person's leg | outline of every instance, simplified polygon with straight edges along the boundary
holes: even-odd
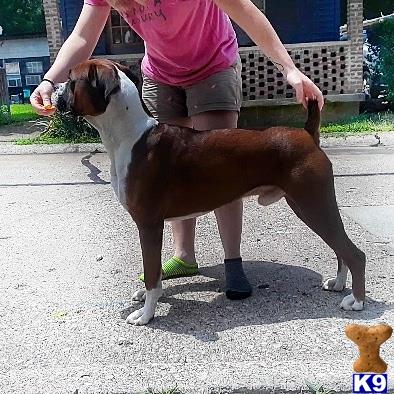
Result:
[[[196,218],[181,220],[176,220],[171,222],[174,241],[174,255],[178,258],[189,264],[196,264],[195,249],[195,234]],[[166,121],[166,123],[185,127],[192,127],[192,122],[191,118],[174,118]]]
[[[187,116],[186,100],[186,96],[183,89],[162,84],[143,76],[143,84],[142,93],[143,99],[149,111],[159,122],[184,127],[192,127],[192,123],[191,118]],[[163,264],[163,279],[179,276],[195,275],[198,271],[195,255],[195,249],[194,245],[195,239],[195,231],[196,219],[188,219],[190,220],[174,221],[171,222],[174,242],[174,256]],[[139,279],[144,279],[142,274]]]
[[[242,200],[237,200],[215,210],[215,213],[225,256],[226,292],[227,297],[231,299],[242,299],[251,295],[252,290],[248,280],[243,270],[240,248],[242,229],[242,215],[243,207]],[[209,130],[223,128],[236,128],[238,119],[238,111],[229,111],[219,110],[217,111],[210,111],[197,114],[192,116],[193,126],[196,130]]]

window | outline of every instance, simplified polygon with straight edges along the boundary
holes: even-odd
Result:
[[[30,62],[26,62],[27,72],[29,74],[39,74],[43,73],[43,63],[40,61],[34,61]]]
[[[17,77],[9,77],[7,76],[8,87],[21,87],[22,85],[22,81],[20,77],[16,78]]]
[[[19,62],[15,62],[11,63],[6,63],[5,65],[7,77],[9,75],[16,75],[20,76],[20,71]]]
[[[141,37],[130,28],[126,21],[122,18],[118,12],[112,9],[108,23],[108,37],[111,48],[111,53],[115,54],[128,53],[140,53],[144,51],[143,41]]]
[[[41,81],[41,75],[27,75],[26,78],[26,85],[39,85]]]
[[[14,62],[12,63],[5,63],[6,74],[8,85],[8,87],[21,87],[22,85],[22,80],[21,80],[19,64],[18,62]]]

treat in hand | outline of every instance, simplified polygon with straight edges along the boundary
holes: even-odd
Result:
[[[44,109],[47,110],[54,110],[57,108],[51,104],[46,104],[45,106],[44,104]]]

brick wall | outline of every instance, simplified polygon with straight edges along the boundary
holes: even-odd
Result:
[[[351,43],[344,41],[296,44],[287,44],[286,47],[295,65],[317,85],[328,100],[334,99],[338,101],[348,100],[350,95],[355,93],[347,89],[348,81],[348,74],[350,74],[350,57]],[[243,106],[290,104],[296,101],[295,91],[286,81],[283,75],[266,56],[262,54],[258,47],[240,48],[240,54],[242,65],[242,76]]]
[[[350,55],[348,61],[350,62],[349,67],[349,72],[347,76],[347,84],[348,82],[347,91],[350,93],[361,93],[363,90],[363,0],[348,0],[348,6],[347,10],[348,16],[348,39],[350,42]]]
[[[61,23],[58,0],[43,0],[43,4],[45,13],[45,17],[47,30],[47,35],[50,55],[51,63],[53,62],[63,42],[63,37],[62,32]]]

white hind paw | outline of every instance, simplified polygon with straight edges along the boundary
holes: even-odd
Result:
[[[347,280],[344,281],[341,279],[337,277],[336,278],[332,278],[325,281],[323,284],[322,288],[327,291],[341,292],[345,289],[346,281]]]
[[[350,295],[345,296],[342,301],[340,305],[341,308],[347,311],[359,311],[363,310],[364,306],[364,301],[360,301],[356,300],[353,294],[348,294]]]

